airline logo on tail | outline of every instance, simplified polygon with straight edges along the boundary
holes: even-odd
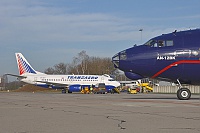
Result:
[[[18,65],[19,73],[21,75],[25,73],[31,73],[36,74],[36,72],[30,65],[23,56],[22,54],[18,53],[16,53],[16,57]]]

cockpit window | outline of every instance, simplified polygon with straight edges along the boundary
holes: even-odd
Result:
[[[112,60],[119,60],[119,54],[115,54],[117,55],[114,55]]]
[[[174,44],[173,45],[173,40],[166,40],[168,41],[162,40],[149,40],[148,42],[143,45],[146,45],[152,47],[160,47],[173,46]]]
[[[108,81],[116,81],[113,79],[108,79]]]
[[[158,43],[158,47],[164,47],[165,45],[165,41],[161,40],[159,40]]]
[[[149,40],[149,41],[144,44],[151,47],[158,47],[158,44],[156,40]]]
[[[151,46],[157,41],[153,40],[149,40],[149,41],[145,43],[145,45],[150,46]]]
[[[126,60],[127,58],[126,50],[125,50],[121,52],[120,53],[120,60]]]
[[[115,67],[118,68],[119,66],[119,55],[121,53],[119,53],[115,55],[114,55],[112,59],[112,63],[113,62]]]

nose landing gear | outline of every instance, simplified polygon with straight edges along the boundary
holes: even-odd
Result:
[[[181,100],[186,100],[190,99],[191,95],[191,93],[189,89],[187,88],[180,88],[179,90],[178,88],[177,95],[178,99]]]
[[[180,100],[186,100],[190,99],[191,95],[191,91],[187,88],[183,88],[178,78],[177,80],[179,84],[179,88],[177,92],[177,98]]]

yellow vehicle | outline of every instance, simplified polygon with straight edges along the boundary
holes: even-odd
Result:
[[[115,88],[111,90],[110,93],[112,94],[116,93],[120,94],[120,90],[117,88]]]
[[[149,79],[143,79],[138,81],[138,86],[141,87],[142,87],[142,92],[153,92],[153,87],[151,86],[154,86],[150,84]]]
[[[84,87],[83,89],[82,87],[81,93],[84,94],[89,94],[90,92],[89,88],[88,87]]]
[[[127,93],[130,94],[137,94],[137,92],[136,88],[128,88]]]

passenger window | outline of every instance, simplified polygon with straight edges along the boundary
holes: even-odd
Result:
[[[174,44],[173,45],[173,40],[167,40],[166,42],[166,46],[173,46]]]

